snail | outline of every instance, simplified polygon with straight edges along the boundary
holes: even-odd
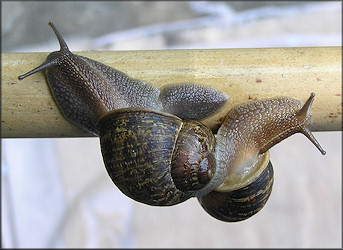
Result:
[[[134,79],[123,73],[91,59],[72,54],[69,50],[64,40],[53,24],[49,23],[58,38],[61,47],[60,51],[52,52],[42,65],[19,77],[19,81],[34,73],[45,70],[46,75],[51,92],[64,117],[81,128],[99,136],[104,165],[113,182],[127,196],[139,202],[155,206],[171,206],[183,202],[192,197],[196,197],[206,212],[217,219],[229,222],[245,220],[258,212],[263,207],[270,195],[273,183],[273,170],[269,157],[269,148],[295,133],[303,133],[324,155],[325,152],[313,136],[308,128],[312,120],[311,106],[315,96],[313,92],[305,103],[289,97],[276,97],[242,104],[230,109],[216,135],[199,120],[218,112],[228,99],[228,95],[210,87],[191,83],[171,84],[160,89],[143,81]]]
[[[50,26],[53,30],[60,44],[60,51],[51,52],[43,64],[25,74],[17,78],[21,80],[35,73],[44,70],[53,97],[63,116],[72,123],[85,130],[95,135],[99,135],[104,162],[109,175],[122,192],[134,199],[150,205],[173,205],[183,201],[174,197],[170,199],[164,194],[172,194],[177,197],[177,189],[173,186],[169,187],[159,180],[161,169],[165,169],[169,173],[162,177],[171,179],[170,168],[170,154],[179,135],[183,133],[183,129],[190,126],[184,124],[197,124],[200,134],[212,133],[209,129],[197,121],[214,114],[227,102],[228,96],[214,88],[208,86],[192,83],[169,84],[160,89],[153,85],[138,79],[134,79],[122,72],[88,58],[76,55],[70,52],[66,43],[54,24],[50,22]],[[146,160],[145,164],[150,164],[155,170],[143,169],[141,173],[137,168],[133,173],[129,168],[129,163],[133,167],[138,168],[138,161]],[[206,162],[214,163],[213,152],[207,161],[201,154],[201,163],[205,169]],[[164,199],[143,194],[150,190],[155,188],[155,193]],[[147,156],[151,154],[157,155],[152,150],[159,151],[160,162]],[[140,179],[129,184],[121,184],[121,180],[128,180],[134,177]],[[191,198],[191,192],[184,194],[179,191],[180,197]],[[113,171],[113,160],[117,160],[117,165]],[[167,139],[157,139],[158,135],[168,137]],[[115,142],[109,135],[115,135]],[[204,135],[204,141],[208,140],[208,136]],[[123,163],[123,155],[128,158]],[[134,161],[130,161],[129,157],[135,157]],[[154,187],[151,182],[159,184]],[[145,175],[139,177],[138,173]],[[164,189],[161,191],[157,186]],[[141,184],[147,181],[146,185]],[[144,136],[144,141],[140,138]],[[167,158],[163,162],[162,158]],[[147,179],[147,175],[151,176]]]
[[[276,144],[296,133],[302,133],[314,144],[324,156],[326,153],[317,141],[310,131],[308,127],[312,121],[312,115],[311,106],[313,102],[315,94],[312,92],[305,104],[298,100],[287,97],[278,97],[254,101],[239,105],[230,110],[217,133],[217,144],[216,149],[217,167],[223,166],[225,180],[212,191],[204,196],[199,196],[198,199],[203,208],[211,215],[216,218],[223,221],[240,221],[248,218],[255,214],[262,209],[269,197],[272,189],[273,181],[273,170],[272,165],[269,159],[269,149]]]

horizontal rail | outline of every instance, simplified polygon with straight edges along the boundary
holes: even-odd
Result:
[[[169,83],[184,82],[192,82],[210,85],[226,93],[230,96],[228,103],[219,113],[202,121],[213,129],[218,128],[227,112],[235,105],[254,100],[277,96],[287,96],[306,101],[312,91],[316,94],[315,100],[312,107],[313,117],[312,131],[337,131],[342,130],[342,87],[341,70],[342,64],[341,47],[305,47],[303,48],[281,48],[182,50],[130,51],[74,52],[76,54],[88,57],[101,62],[126,73],[135,78],[141,79],[154,84],[159,87]],[[91,136],[70,123],[62,116],[51,95],[44,75],[41,71],[19,82],[18,76],[29,71],[42,63],[49,53],[4,53],[2,57],[2,77],[1,134],[3,138],[75,137]]]

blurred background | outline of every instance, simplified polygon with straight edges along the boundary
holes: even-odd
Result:
[[[274,167],[274,186],[270,199],[260,212],[248,220],[237,223],[224,223],[213,218],[204,211],[196,199],[191,199],[181,204],[166,208],[146,206],[129,199],[115,187],[105,171],[101,156],[98,138],[24,139],[2,139],[1,175],[2,247],[41,247],[45,248],[70,247],[80,248],[141,247],[156,247],[287,248],[294,247],[319,248],[342,247],[342,224],[341,131],[335,132],[318,132],[314,134],[327,153],[324,157],[317,150],[303,135],[296,134],[271,149],[271,157]],[[2,17],[2,53],[17,52],[50,52],[59,49],[58,43],[47,23],[53,21],[64,37],[72,51],[89,50],[205,49],[220,48],[302,47],[317,46],[342,46],[342,10],[340,1],[323,2],[319,1],[242,1],[138,2],[94,2],[48,2],[10,1],[1,3]]]

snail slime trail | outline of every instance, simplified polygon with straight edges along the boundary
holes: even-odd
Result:
[[[305,104],[298,100],[288,97],[278,97],[241,104],[228,111],[224,121],[216,135],[200,121],[218,112],[229,99],[228,95],[208,86],[195,83],[175,83],[159,88],[142,80],[135,79],[120,71],[86,57],[73,54],[55,26],[50,22],[50,26],[53,30],[60,44],[60,50],[51,53],[42,65],[17,78],[21,80],[37,72],[44,70],[51,93],[63,116],[72,123],[90,133],[99,136],[103,159],[106,170],[114,183],[125,195],[139,202],[154,206],[171,206],[183,202],[192,197],[196,197],[206,212],[215,218],[228,222],[245,220],[260,211],[270,196],[274,179],[272,166],[269,156],[269,148],[296,133],[302,133],[324,154],[326,154],[308,128],[312,121],[311,106],[315,96],[313,92]]]

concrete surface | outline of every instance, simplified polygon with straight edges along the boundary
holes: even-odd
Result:
[[[310,248],[342,248],[342,225],[341,132],[323,132],[314,134],[327,153],[324,157],[303,135],[294,135],[271,149],[271,157],[274,167],[275,182],[271,196],[265,207],[251,219],[237,223],[225,223],[212,218],[201,207],[195,198],[176,206],[164,208],[147,206],[133,201],[125,196],[113,185],[104,168],[97,138],[49,139],[15,139],[2,140],[2,247],[75,247],[79,248],[100,247],[164,247],[279,248],[303,247]],[[39,51],[54,51],[59,47],[46,22],[52,20],[58,26],[72,50],[202,48],[263,47],[294,46],[341,46],[341,6],[340,2],[253,2],[6,2],[2,2],[2,52]]]

